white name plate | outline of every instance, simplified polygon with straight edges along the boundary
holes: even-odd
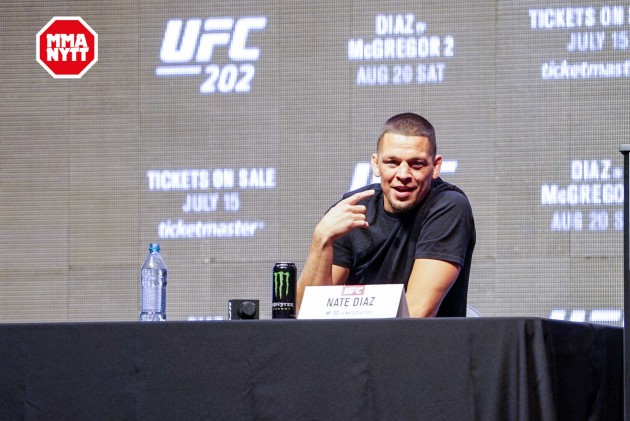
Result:
[[[378,284],[374,285],[349,285],[327,286],[306,286],[300,310],[297,319],[362,319],[385,318],[408,318],[409,314],[403,284]]]

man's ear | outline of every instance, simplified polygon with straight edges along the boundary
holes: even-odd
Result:
[[[436,157],[434,161],[434,165],[432,177],[433,179],[437,179],[439,176],[441,168],[442,162],[442,156],[440,155],[436,155]]]
[[[380,171],[378,167],[378,156],[375,152],[371,157],[371,165],[373,173],[376,177],[380,177]]]

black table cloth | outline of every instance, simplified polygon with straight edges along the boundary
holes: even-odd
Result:
[[[194,420],[198,419],[257,420],[552,420],[621,419],[623,414],[623,332],[621,328],[530,318],[459,318],[455,319],[340,320],[336,321],[280,320],[142,323],[12,324],[0,325],[0,415],[2,419],[49,419]]]

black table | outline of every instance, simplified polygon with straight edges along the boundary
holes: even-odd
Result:
[[[459,319],[306,321],[286,320],[138,323],[107,323],[0,325],[0,419],[92,419],[184,420],[207,419],[262,420],[378,420],[551,420],[622,419],[623,410],[623,330],[619,328],[531,318],[463,318]]]

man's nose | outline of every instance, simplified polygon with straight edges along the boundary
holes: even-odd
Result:
[[[408,178],[410,175],[410,169],[407,163],[406,162],[402,162],[398,167],[397,172],[397,177],[402,178]]]

